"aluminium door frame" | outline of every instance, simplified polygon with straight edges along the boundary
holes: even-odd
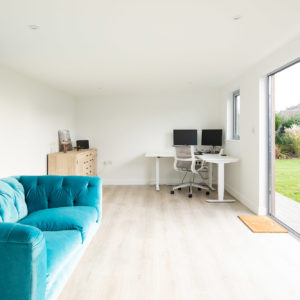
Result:
[[[300,56],[292,61],[278,68],[271,72],[266,75],[267,81],[267,90],[268,112],[268,215],[281,225],[287,229],[291,233],[299,239],[300,239],[300,234],[292,228],[278,219],[273,215],[273,211],[275,199],[275,186],[274,182],[275,176],[274,172],[275,170],[273,161],[275,153],[273,136],[274,130],[274,120],[273,111],[274,105],[272,95],[273,95],[272,91],[273,89],[272,82],[272,78],[275,74],[284,70],[300,62]]]

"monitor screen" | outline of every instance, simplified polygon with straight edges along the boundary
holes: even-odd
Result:
[[[173,145],[195,145],[199,144],[197,142],[197,131],[196,129],[184,130],[174,129],[173,132]]]
[[[222,146],[222,129],[205,129],[207,130],[202,130],[202,139],[201,143],[202,145],[213,146]]]

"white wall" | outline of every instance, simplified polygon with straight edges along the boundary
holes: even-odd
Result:
[[[1,140],[0,149],[0,177],[24,174],[46,174],[46,157],[47,153],[57,151],[57,146],[58,142],[57,133],[58,129],[65,128],[69,129],[74,133],[75,128],[74,117],[74,100],[69,96],[61,92],[56,91],[45,85],[6,68],[0,66],[0,136]]]
[[[276,69],[292,61],[300,56],[300,36],[278,50],[268,57],[261,61],[252,68],[238,78],[234,80],[221,89],[221,96],[223,103],[223,127],[226,127],[226,108],[227,102],[231,99],[233,91],[240,89],[241,98],[240,141],[226,141],[226,151],[230,154],[240,158],[240,163],[226,167],[226,189],[256,213],[265,214],[267,207],[267,120],[268,115],[267,104],[266,79],[266,75]]]
[[[99,174],[103,179],[105,184],[145,184],[154,183],[155,175],[154,159],[144,157],[146,151],[158,151],[171,148],[172,142],[172,129],[189,129],[218,128],[222,125],[221,112],[219,102],[219,95],[217,91],[209,89],[194,94],[160,95],[145,95],[86,98],[79,99],[77,103],[77,117],[76,121],[78,137],[89,139],[92,147],[98,148],[100,161],[99,166]],[[173,159],[161,159],[161,183],[177,183],[181,175],[173,171]],[[111,161],[113,165],[105,165],[103,161]]]

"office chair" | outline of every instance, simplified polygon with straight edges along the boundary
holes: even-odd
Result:
[[[197,160],[194,154],[194,146],[175,146],[175,151],[174,168],[176,171],[180,171],[185,172],[183,179],[181,184],[173,187],[170,193],[174,194],[175,190],[180,190],[185,187],[189,187],[189,193],[188,195],[190,199],[192,196],[192,188],[195,187],[199,190],[203,189],[206,190],[206,195],[209,195],[209,188],[206,184],[196,183],[194,181],[195,174],[200,175],[201,179],[205,179],[205,174],[208,174],[208,166],[202,161]],[[188,173],[190,173],[192,180],[186,183],[182,183]]]

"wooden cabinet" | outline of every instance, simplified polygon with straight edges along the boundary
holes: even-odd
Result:
[[[70,175],[93,176],[97,176],[97,149],[85,149],[87,150],[73,151],[69,151],[66,153],[60,152],[56,153],[48,154],[48,175]]]

